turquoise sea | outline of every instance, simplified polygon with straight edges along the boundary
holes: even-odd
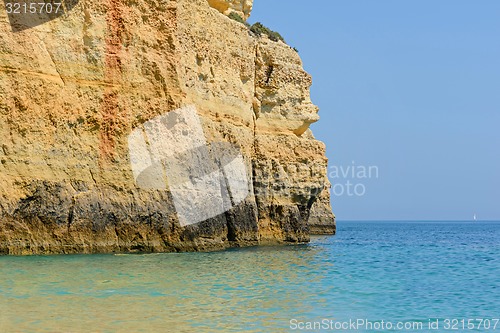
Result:
[[[95,255],[0,257],[0,332],[260,332],[319,332],[338,331],[361,332],[500,332],[500,322],[494,329],[495,319],[500,317],[500,222],[339,222],[337,237],[314,237],[308,245],[277,247],[259,247],[211,253],[156,254],[144,255]],[[417,325],[410,329],[380,326],[388,324]],[[353,327],[353,321],[360,325],[365,321],[366,325]]]

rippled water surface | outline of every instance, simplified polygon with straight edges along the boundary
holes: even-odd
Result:
[[[295,318],[298,323],[326,319],[338,321],[361,318],[376,321],[419,321],[427,323],[428,319],[465,318],[500,318],[500,223],[352,222],[339,224],[339,234],[334,237],[315,237],[309,245],[242,249],[213,253],[133,255],[91,255],[67,256],[0,257],[0,331],[5,332],[246,332],[294,332],[289,321]]]

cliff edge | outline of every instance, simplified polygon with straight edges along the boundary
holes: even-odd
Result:
[[[315,139],[308,126],[318,120],[317,108],[310,100],[311,77],[304,71],[298,53],[284,43],[253,35],[246,26],[227,17],[233,11],[246,18],[250,15],[252,0],[168,0],[162,1],[82,0],[64,15],[27,29],[14,29],[2,2],[0,10],[0,254],[129,252],[202,251],[250,245],[307,242],[311,233],[335,234],[335,221],[330,204],[324,144]]]

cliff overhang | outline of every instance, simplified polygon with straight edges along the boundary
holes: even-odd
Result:
[[[308,126],[319,119],[309,94],[311,78],[303,69],[299,55],[286,44],[252,36],[245,26],[222,15],[234,11],[248,18],[252,1],[171,0],[160,2],[139,0],[132,4],[116,0],[81,3],[63,16],[27,30],[13,32],[7,16],[0,17],[0,164],[0,254],[203,251],[250,245],[308,242],[310,233],[335,233],[335,221],[330,206],[324,144],[314,138]],[[189,207],[206,196],[190,197],[204,176],[215,172],[219,175],[204,181],[219,190],[203,207],[200,221],[191,218]],[[203,175],[189,164],[185,168],[177,167],[189,160],[206,161],[205,156],[216,156]],[[170,120],[176,111],[181,119],[194,118],[197,125],[182,129],[181,120]],[[198,127],[198,136],[187,135],[192,144],[183,146],[187,141],[179,137]],[[231,148],[218,155],[213,151],[221,144]],[[171,150],[176,150],[181,162],[172,164]],[[209,209],[220,198],[222,210]]]

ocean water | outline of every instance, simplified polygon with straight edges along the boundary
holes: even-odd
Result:
[[[500,317],[500,223],[490,222],[462,223],[442,222],[339,222],[337,237],[314,237],[309,245],[277,247],[259,247],[211,253],[156,254],[146,255],[95,255],[0,257],[0,332],[260,332],[318,332],[339,331],[362,332],[473,332],[500,332],[500,322],[494,330],[495,319]],[[382,323],[420,326],[383,327]],[[346,327],[354,322],[360,326]]]

